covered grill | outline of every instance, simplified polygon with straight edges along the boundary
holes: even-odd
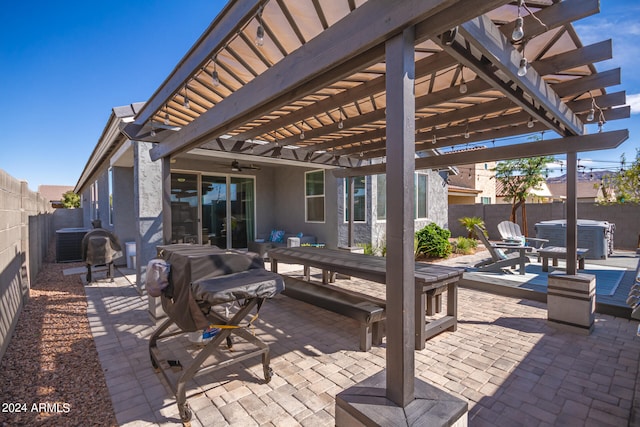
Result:
[[[248,330],[257,316],[257,312],[265,300],[274,297],[284,289],[282,276],[265,270],[263,260],[258,254],[220,249],[214,246],[204,246],[185,244],[158,246],[161,258],[169,265],[168,285],[162,292],[161,297],[163,308],[168,317],[156,330],[150,338],[149,347],[151,362],[154,368],[161,373],[175,394],[182,421],[187,423],[193,415],[186,398],[186,384],[196,376],[208,373],[261,355],[265,382],[269,382],[272,375],[268,344]],[[162,347],[175,337],[188,332],[198,332],[204,341],[203,331],[213,329],[217,331],[208,343],[199,351],[180,351],[180,360],[170,360],[166,357],[172,353],[170,346]],[[254,308],[256,312],[245,325],[240,325]],[[179,375],[174,375],[174,368],[178,369]]]
[[[121,250],[121,245],[117,237],[109,231],[101,228],[97,228],[87,232],[83,238],[81,247],[83,260],[86,264],[87,268],[87,274],[86,279],[89,284],[92,280],[92,266],[96,266],[107,265],[107,277],[113,281],[113,262]]]

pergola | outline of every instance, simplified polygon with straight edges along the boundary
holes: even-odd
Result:
[[[608,122],[630,116],[624,92],[607,93],[605,89],[620,83],[620,70],[597,71],[593,64],[612,57],[611,40],[583,47],[571,22],[599,12],[599,0],[367,0],[246,0],[230,1],[136,116],[123,130],[131,139],[157,142],[151,153],[153,160],[163,160],[165,197],[168,201],[170,158],[197,148],[258,158],[335,166],[334,174],[344,177],[387,173],[387,398],[403,408],[414,399],[413,320],[413,174],[416,169],[436,169],[463,164],[545,155],[566,154],[568,175],[567,232],[567,275],[576,274],[576,152],[615,148],[628,138],[628,130],[607,131]],[[443,148],[482,141],[497,141],[493,148],[447,154]],[[554,132],[554,139],[527,140],[526,136],[546,131]],[[588,135],[586,131],[585,123],[599,124],[598,132]]]

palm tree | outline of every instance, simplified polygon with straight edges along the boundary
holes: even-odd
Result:
[[[473,226],[477,225],[480,227],[484,228],[484,222],[482,218],[478,217],[464,217],[459,219],[459,221],[462,225],[468,232],[468,238],[477,240],[478,236],[476,234],[475,227]]]

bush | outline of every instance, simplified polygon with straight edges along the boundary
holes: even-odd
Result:
[[[477,240],[463,237],[458,237],[453,244],[453,252],[459,254],[465,254],[463,255],[471,254],[478,244]]]
[[[423,255],[432,257],[445,258],[451,254],[452,248],[448,239],[450,238],[451,234],[449,230],[441,228],[436,223],[430,223],[422,229],[415,233],[415,250],[416,256]]]
[[[363,253],[366,255],[376,255],[376,251],[372,244],[370,243],[358,243],[357,246],[363,248]]]

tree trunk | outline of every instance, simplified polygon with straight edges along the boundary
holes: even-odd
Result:
[[[526,212],[526,203],[527,202],[523,201],[522,206],[522,230],[524,237],[528,237],[528,231]]]

